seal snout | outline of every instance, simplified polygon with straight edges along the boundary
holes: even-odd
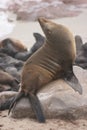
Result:
[[[48,22],[49,24],[48,20],[42,17],[38,18],[38,20],[43,31],[45,33],[48,27]]]
[[[45,18],[43,17],[39,17],[41,18],[38,18],[38,20],[42,28],[45,27],[48,22],[49,21]]]
[[[43,23],[41,22],[45,23],[49,21],[43,17],[39,17],[38,19],[39,23]]]

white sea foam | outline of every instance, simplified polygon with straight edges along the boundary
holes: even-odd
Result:
[[[2,38],[8,34],[12,32],[12,31],[15,26],[14,22],[10,22],[12,23],[8,22],[8,14],[4,13],[5,12],[0,12],[0,38]]]
[[[10,0],[1,0],[0,3],[0,8],[2,9],[6,9],[8,6],[8,2],[12,1]]]

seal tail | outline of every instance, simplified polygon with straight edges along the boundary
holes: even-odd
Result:
[[[68,84],[74,89],[74,90],[79,92],[79,94],[82,94],[82,87],[77,78],[73,72],[74,71],[69,71],[71,72],[67,73],[64,79],[67,83]]]
[[[37,96],[33,94],[30,93],[28,96],[29,98],[29,100],[31,104],[33,111],[34,111],[37,118],[40,123],[45,123],[45,119],[41,106],[40,102]]]

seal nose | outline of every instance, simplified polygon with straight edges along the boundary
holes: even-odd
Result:
[[[41,17],[39,18],[38,19],[39,23],[43,31],[44,31],[44,30],[46,23],[46,19],[42,17]]]
[[[49,20],[46,19],[42,17],[38,18],[39,23],[45,35],[47,32],[47,30],[49,27],[48,23],[49,25]]]
[[[43,17],[39,17],[38,20],[40,24],[43,23],[45,23],[49,21],[47,19]]]

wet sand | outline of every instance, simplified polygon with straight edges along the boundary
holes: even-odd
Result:
[[[46,120],[46,123],[45,124],[41,124],[39,123],[35,120],[26,118],[24,119],[14,119],[10,117],[7,116],[7,111],[0,113],[0,119],[1,117],[0,122],[0,130],[74,130],[72,129],[77,130],[87,130],[87,121],[82,119],[77,120],[72,122],[68,121],[66,121],[58,119],[54,119]]]

